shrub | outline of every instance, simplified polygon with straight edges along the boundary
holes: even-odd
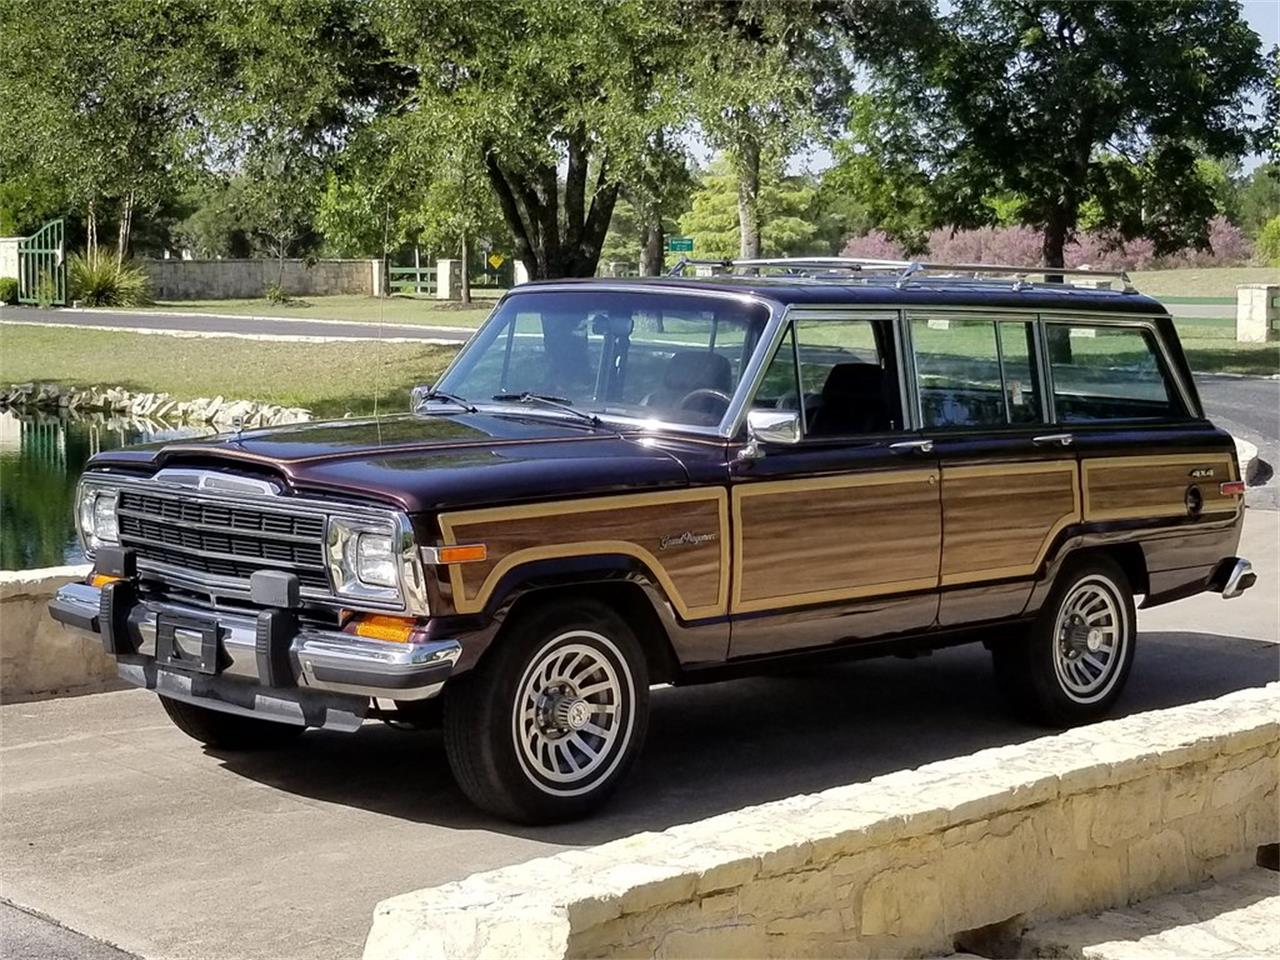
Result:
[[[1280,215],[1276,215],[1266,222],[1259,231],[1255,245],[1255,256],[1258,261],[1267,266],[1280,267]]]
[[[18,279],[11,277],[0,277],[0,304],[16,304],[18,296]]]
[[[284,289],[280,284],[272,283],[266,287],[265,293],[265,297],[271,304],[285,304],[289,303],[291,299]]]
[[[841,252],[841,256],[874,259],[882,259],[899,260],[904,258],[903,247],[888,237],[883,231],[874,230],[865,235],[848,238]]]
[[[46,270],[39,273],[36,285],[36,299],[38,307],[45,309],[51,308],[58,301],[58,284],[53,274]]]
[[[71,297],[91,306],[139,306],[151,303],[149,277],[140,266],[130,261],[119,263],[111,255],[97,254],[72,254],[68,260]]]

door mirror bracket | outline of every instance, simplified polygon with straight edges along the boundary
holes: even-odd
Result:
[[[802,438],[799,412],[793,411],[784,411],[759,409],[749,411],[747,418],[748,443],[738,452],[738,460],[755,460],[765,457],[764,443],[792,445],[799,443]]]

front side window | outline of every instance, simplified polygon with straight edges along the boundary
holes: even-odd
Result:
[[[1035,353],[1033,327],[1029,321],[957,317],[930,317],[911,320],[911,335],[923,426],[928,427],[989,427],[1036,423],[1042,421],[1042,407],[1034,360]]]
[[[803,410],[807,437],[839,437],[881,433],[902,429],[901,407],[893,353],[892,324],[885,319],[799,319],[791,323],[752,403],[755,408]]]
[[[508,297],[436,387],[475,403],[508,402],[526,393],[569,405],[580,411],[703,426],[719,425],[767,319],[766,307],[737,300],[639,291],[614,292],[588,290],[531,292]]]
[[[1177,401],[1151,332],[1143,328],[1099,324],[1050,322],[1046,324],[1046,337],[1056,416],[1060,423],[1073,423],[1118,420],[1168,419],[1184,415],[1182,405]]]

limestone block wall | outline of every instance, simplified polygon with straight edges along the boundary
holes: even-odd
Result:
[[[88,566],[71,566],[22,571],[0,571],[0,701],[7,702],[41,699],[58,695],[96,692],[124,686],[118,679],[115,661],[105,653],[96,638],[64,627],[48,617],[47,604],[58,588],[87,574]]]
[[[254,298],[263,297],[266,289],[277,282],[280,274],[278,261],[258,259],[186,260],[176,259],[140,260],[151,280],[153,298],[164,300]],[[307,261],[292,259],[285,261],[282,287],[289,296],[354,295],[374,296],[380,288],[375,284],[374,260],[319,260],[308,265]]]
[[[799,796],[583,850],[573,851],[385,900],[377,906],[364,953],[366,960],[448,957],[902,957],[947,955],[958,933],[1018,917],[1043,918],[1103,909],[1238,871],[1253,863],[1258,845],[1278,840],[1277,782],[1280,771],[1280,683],[1211,700],[1114,720],[805,796]]]

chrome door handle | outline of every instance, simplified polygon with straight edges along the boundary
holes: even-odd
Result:
[[[899,453],[912,453],[910,452],[930,453],[933,449],[934,444],[932,440],[924,439],[926,440],[917,440],[901,441],[890,444],[890,450]]]
[[[1070,433],[1059,433],[1037,436],[1033,438],[1033,443],[1040,445],[1044,445],[1057,444],[1063,446],[1070,446],[1074,440],[1074,436]]]

